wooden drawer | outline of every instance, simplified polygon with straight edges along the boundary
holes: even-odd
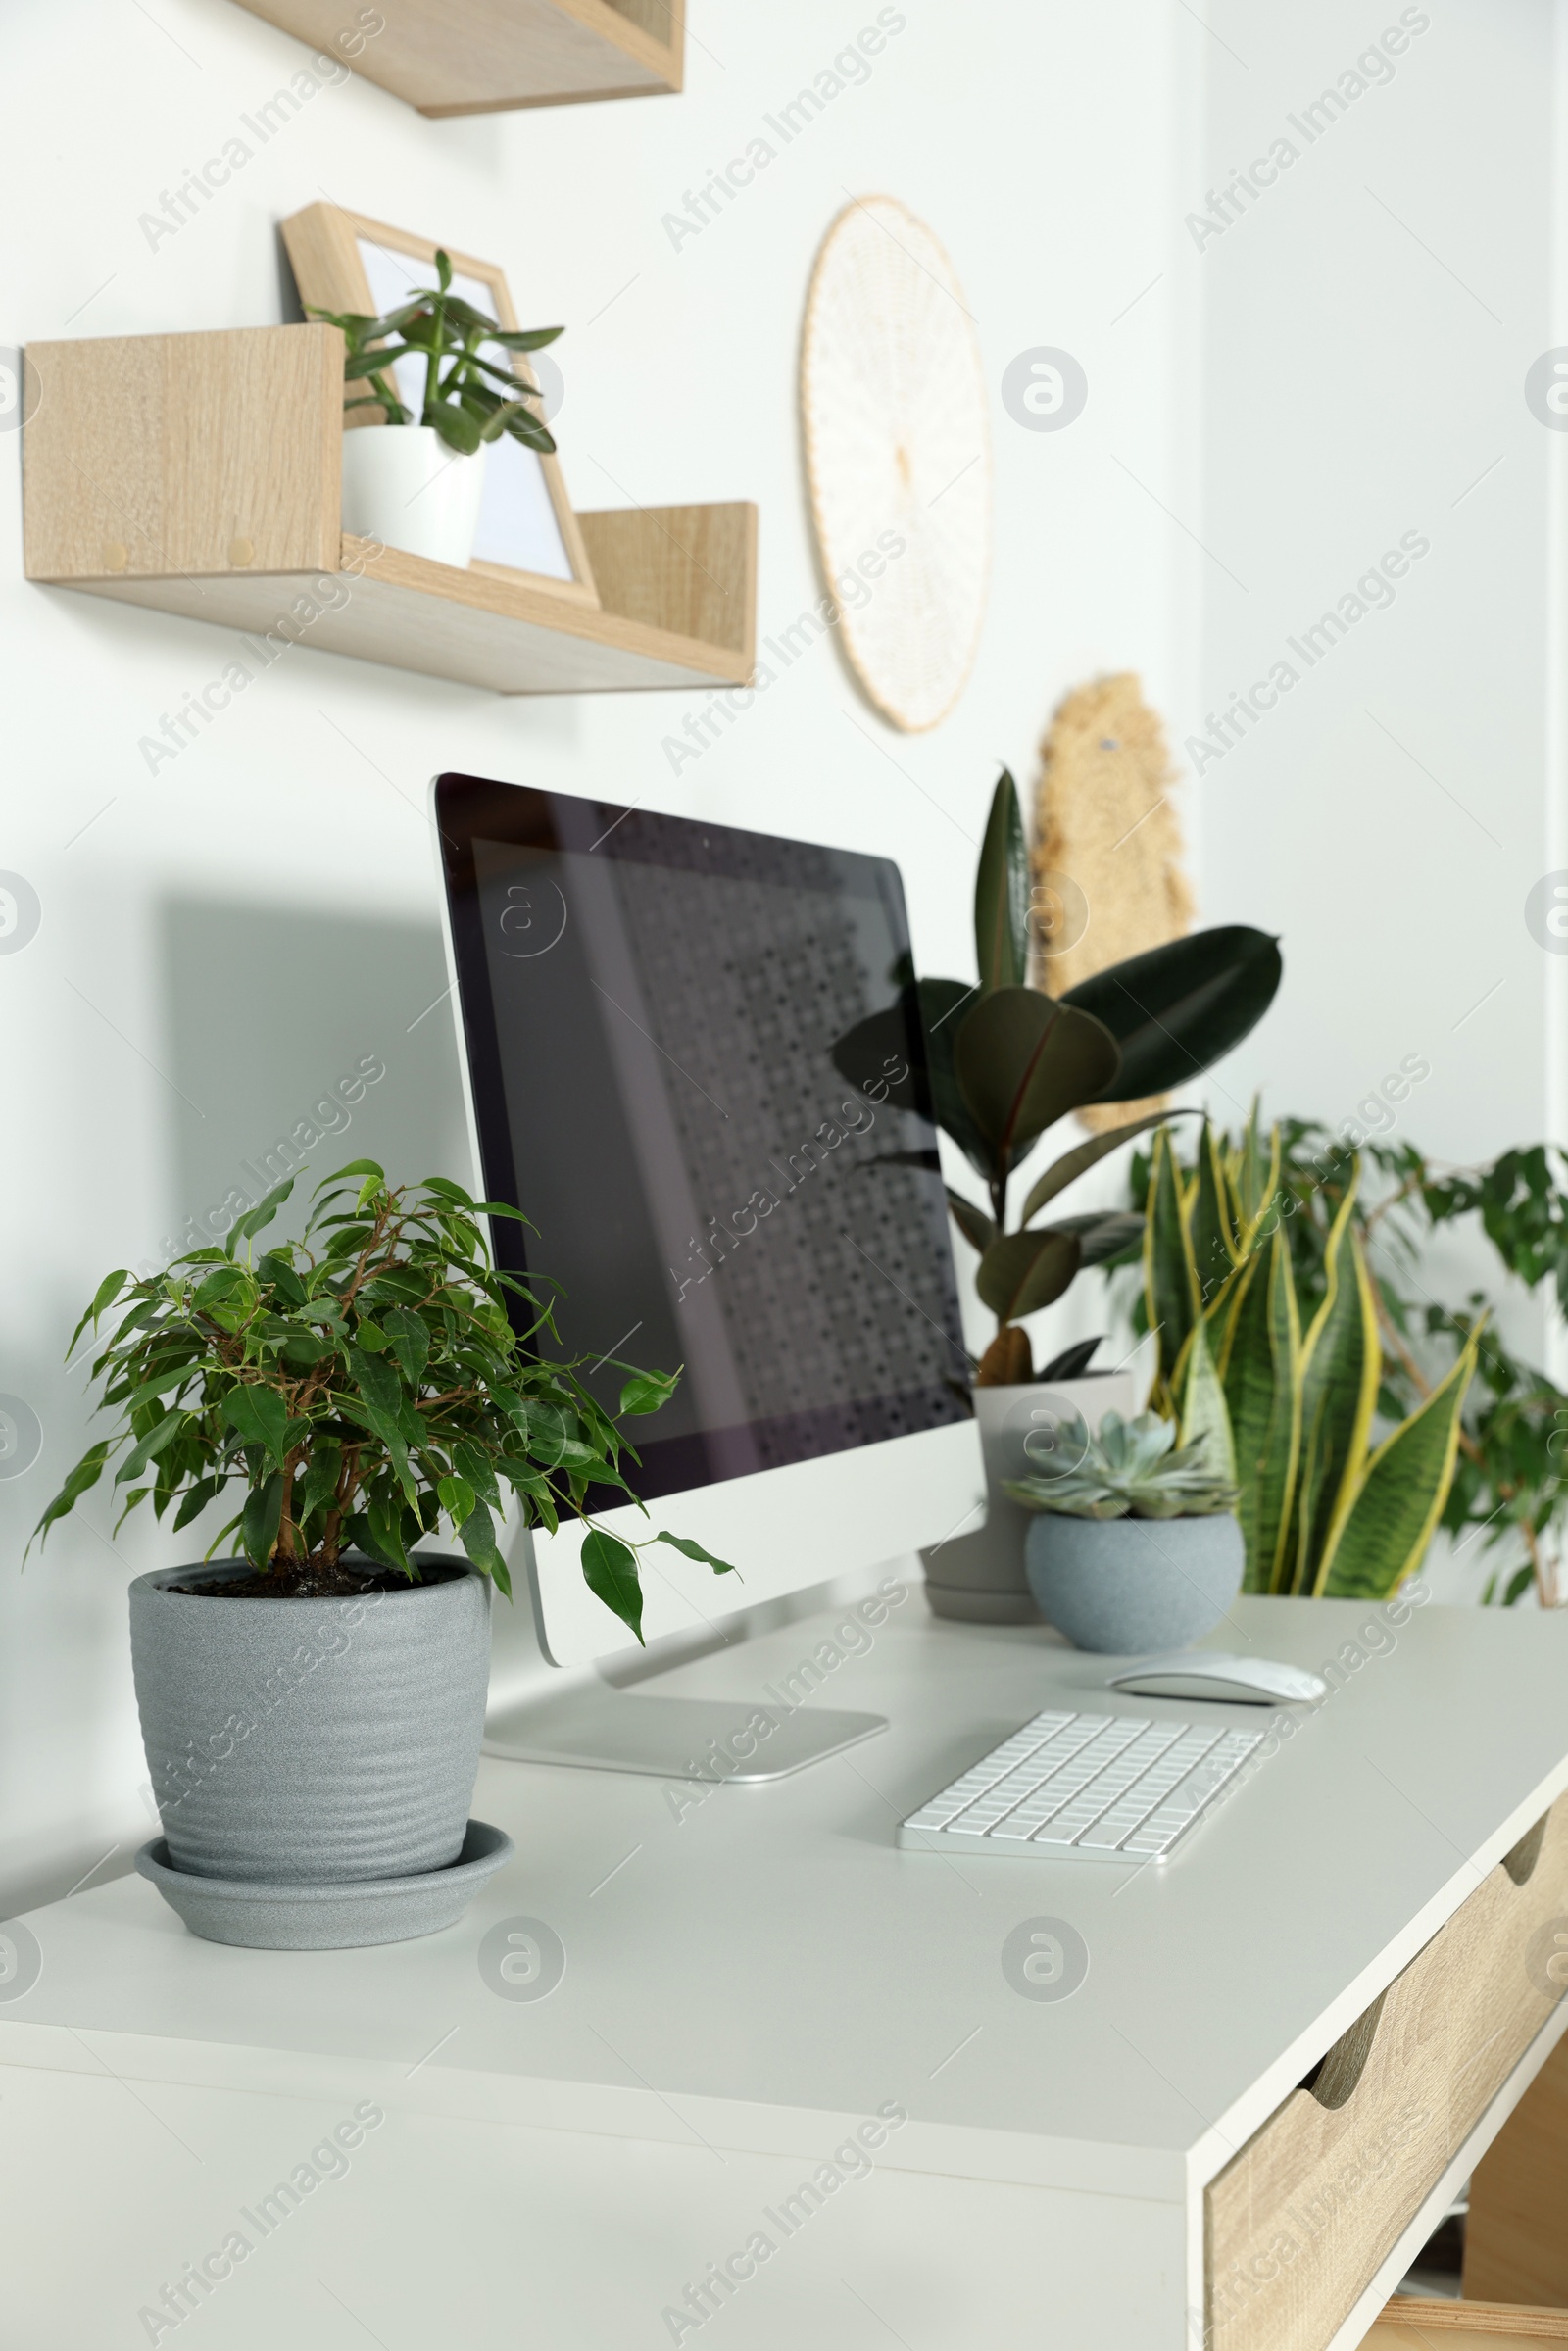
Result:
[[[1531,1958],[1534,1938],[1568,1910],[1568,1797],[1562,1798],[1326,2056],[1311,2083],[1295,2091],[1206,2190],[1206,2343],[1212,2351],[1322,2351],[1547,2016],[1562,1991]]]

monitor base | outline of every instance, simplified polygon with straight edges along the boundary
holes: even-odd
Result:
[[[482,1752],[496,1758],[647,1774],[672,1780],[754,1785],[780,1779],[886,1730],[886,1718],[874,1714],[804,1707],[786,1712],[746,1699],[724,1700],[649,1696],[604,1689],[594,1691],[577,1690],[494,1712],[487,1723]]]

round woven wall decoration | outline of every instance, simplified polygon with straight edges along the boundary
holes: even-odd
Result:
[[[802,356],[802,403],[811,510],[822,567],[839,608],[839,632],[848,661],[875,708],[904,732],[932,729],[954,709],[970,672],[984,615],[990,554],[991,462],[986,389],[972,322],[949,258],[930,230],[896,199],[878,194],[853,202],[834,220],[817,257],[807,304]]]

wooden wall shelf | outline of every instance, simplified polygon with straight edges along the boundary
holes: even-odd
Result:
[[[29,579],[210,621],[278,643],[297,643],[516,695],[745,685],[755,657],[757,509],[745,503],[589,513],[579,516],[598,587],[601,608],[486,572],[460,570],[341,534],[339,513],[343,339],[335,326],[306,325],[31,345],[38,405],[24,441],[25,570]]]
[[[683,85],[684,0],[380,0],[384,28],[346,54],[342,0],[239,0],[251,12],[329,56],[341,55],[357,72],[431,118],[679,92]]]

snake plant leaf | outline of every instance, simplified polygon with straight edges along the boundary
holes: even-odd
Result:
[[[1004,1323],[1015,1321],[1051,1303],[1067,1290],[1083,1262],[1078,1235],[1043,1228],[999,1239],[981,1256],[975,1283],[982,1301]]]
[[[1094,1138],[1064,1153],[1038,1179],[1027,1196],[1020,1217],[1020,1225],[1027,1225],[1040,1209],[1097,1163],[1130,1139],[1175,1116],[1198,1113],[1157,1111]]]
[[[1245,1143],[1229,1171],[1238,1223],[1239,1249],[1245,1257],[1258,1243],[1266,1218],[1279,1203],[1282,1157],[1282,1136],[1278,1121],[1272,1126],[1267,1153],[1262,1152],[1257,1128],[1258,1105],[1255,1098]]]
[[[1264,1158],[1261,1136],[1261,1096],[1254,1094],[1250,1112],[1229,1171],[1243,1228],[1251,1223],[1259,1216],[1265,1195]]]
[[[1326,1293],[1306,1338],[1302,1358],[1301,1395],[1303,1455],[1298,1501],[1298,1561],[1295,1589],[1319,1592],[1324,1565],[1353,1500],[1365,1455],[1381,1379],[1382,1353],[1373,1290],[1359,1243],[1350,1222],[1360,1172],[1357,1160],[1331,1229],[1325,1254]]]
[[[1196,1189],[1188,1220],[1200,1302],[1205,1310],[1216,1300],[1219,1292],[1240,1261],[1238,1236],[1233,1226],[1230,1188],[1222,1162],[1216,1132],[1205,1116],[1199,1147]]]
[[[1006,986],[983,996],[963,1019],[954,1049],[954,1066],[961,1096],[984,1142],[1004,1169],[1021,1157],[1040,1133],[1069,1111],[1095,1100],[1114,1078],[1119,1058],[1114,1039],[1098,1020],[1028,987]]]
[[[1028,974],[1028,914],[1030,899],[1029,861],[1016,788],[1010,772],[1004,766],[995,791],[980,854],[975,890],[974,912],[977,963],[982,993],[1026,984]]]
[[[1155,1393],[1167,1392],[1179,1357],[1199,1314],[1199,1296],[1172,1131],[1165,1125],[1154,1138],[1144,1242],[1145,1298],[1149,1327],[1155,1337],[1157,1352]]]
[[[1428,1398],[1371,1455],[1350,1505],[1334,1532],[1320,1568],[1318,1589],[1332,1596],[1385,1598],[1420,1567],[1444,1508],[1453,1474],[1463,1402],[1475,1365],[1479,1327],[1449,1371]]]
[[[1182,1448],[1199,1447],[1202,1467],[1219,1485],[1235,1486],[1236,1460],[1231,1423],[1225,1394],[1208,1343],[1201,1316],[1194,1324],[1186,1353],[1185,1369],[1180,1385],[1179,1444]]]
[[[948,1187],[947,1196],[950,1209],[959,1230],[975,1249],[983,1254],[999,1237],[995,1220],[974,1203]]]
[[[1121,1047],[1121,1067],[1098,1099],[1110,1102],[1135,1100],[1180,1087],[1217,1061],[1250,1031],[1271,1004],[1282,975],[1282,962],[1275,938],[1239,924],[1193,933],[1106,968],[1069,990],[1061,1001],[1098,1018]]]
[[[1245,1590],[1262,1592],[1288,1590],[1295,1489],[1298,1470],[1300,1432],[1300,1327],[1288,1241],[1277,1229],[1265,1248],[1254,1250],[1243,1266],[1226,1323],[1220,1371],[1233,1428],[1241,1501],[1238,1512],[1247,1550]]]

